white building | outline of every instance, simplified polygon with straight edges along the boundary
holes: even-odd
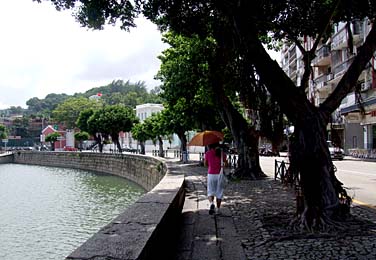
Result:
[[[163,110],[164,108],[162,104],[147,103],[145,104],[137,105],[135,110],[137,118],[138,117],[140,121],[141,122],[142,122],[147,118]],[[122,133],[120,136],[120,141],[123,147],[137,148],[139,149],[137,140],[133,140],[131,133]],[[164,150],[168,149],[169,148],[174,147],[180,144],[179,138],[175,135],[174,134],[170,144],[169,140],[163,140],[163,144]],[[150,140],[145,143],[145,150],[146,152],[150,152],[153,150],[157,150],[159,146],[152,144],[154,143]]]
[[[164,109],[163,105],[161,104],[145,103],[147,104],[137,105],[136,108],[136,115],[140,120],[142,122],[147,118],[154,114],[158,113]]]

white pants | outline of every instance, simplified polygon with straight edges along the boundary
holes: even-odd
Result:
[[[223,195],[223,188],[219,183],[219,174],[207,174],[207,195],[210,196],[214,196],[218,199],[222,199]]]

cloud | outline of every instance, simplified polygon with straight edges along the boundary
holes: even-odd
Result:
[[[137,19],[138,28],[132,28],[130,33],[123,31],[116,27],[108,26],[103,31],[94,31],[83,28],[77,23],[68,11],[57,12],[50,2],[40,4],[27,0],[20,0],[16,1],[0,1],[0,36],[2,40],[0,51],[0,108],[8,107],[12,105],[25,107],[25,101],[33,97],[43,98],[50,93],[63,93],[72,94],[78,92],[83,92],[90,88],[110,83],[113,79],[119,79],[135,81],[145,81],[150,89],[160,83],[152,79],[159,69],[160,61],[156,58],[167,46],[161,42],[161,36],[155,25],[143,18]]]

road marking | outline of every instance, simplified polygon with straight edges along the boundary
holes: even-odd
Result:
[[[376,209],[376,206],[371,205],[355,199],[352,200],[352,201],[357,204],[363,206],[374,209]]]

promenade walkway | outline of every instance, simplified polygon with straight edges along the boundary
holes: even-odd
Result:
[[[376,210],[353,205],[351,218],[342,230],[336,233],[314,234],[302,233],[288,229],[289,222],[295,213],[295,196],[291,189],[272,179],[268,179],[256,181],[245,180],[230,182],[226,190],[221,213],[217,215],[208,215],[209,204],[206,195],[206,168],[199,166],[197,162],[193,162],[186,164],[176,164],[185,173],[187,185],[187,195],[182,215],[180,237],[177,248],[176,259],[183,260],[235,260],[256,259],[260,260],[299,259],[331,259],[376,259]]]

